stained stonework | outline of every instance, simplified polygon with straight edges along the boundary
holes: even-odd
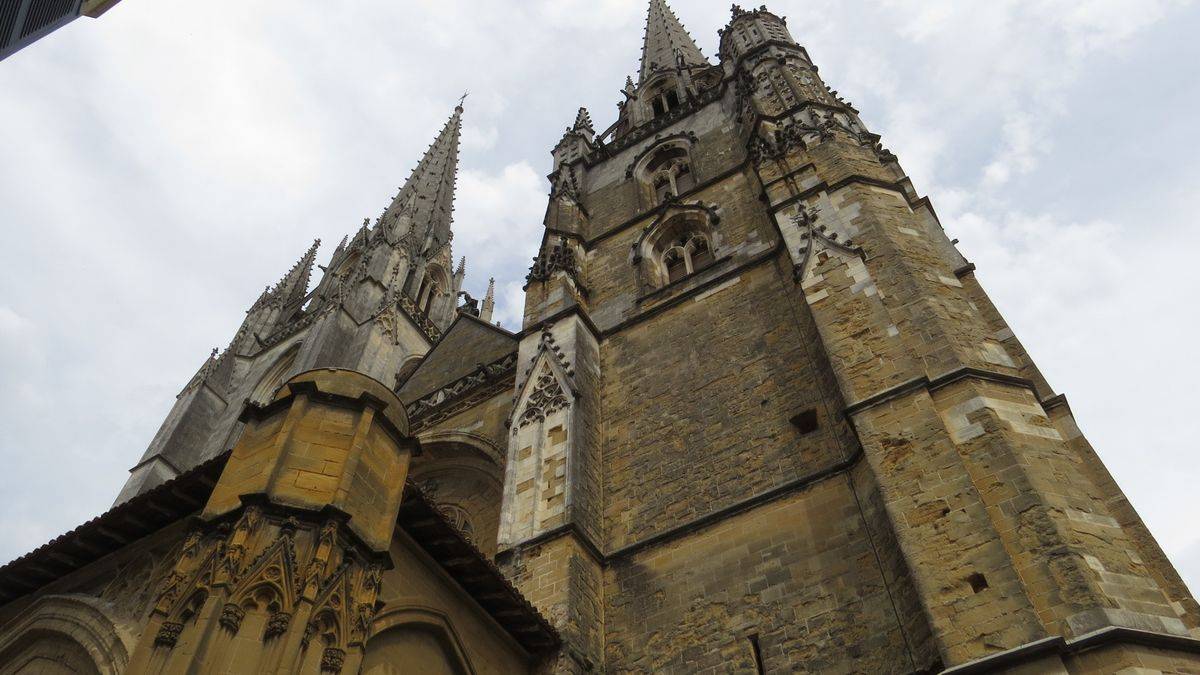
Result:
[[[254,303],[228,350],[212,354],[188,383],[114,509],[0,570],[0,661],[121,672],[392,672],[398,663],[428,672],[637,673],[983,673],[1200,673],[1200,607],[1080,431],[1066,398],[1052,389],[892,154],[823,78],[782,17],[765,8],[733,8],[714,57],[705,57],[664,0],[650,0],[641,66],[625,84],[614,123],[601,129],[582,108],[553,149],[544,234],[526,278],[522,327],[514,333],[489,323],[495,298],[456,300],[466,269],[450,255],[450,222],[461,105],[383,214],[337,246],[323,278],[308,290],[316,246]]]

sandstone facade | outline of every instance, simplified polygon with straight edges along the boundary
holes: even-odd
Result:
[[[544,236],[527,279],[523,326],[512,333],[489,323],[494,299],[457,301],[465,270],[451,269],[450,216],[461,105],[385,213],[337,248],[321,282],[307,291],[316,248],[255,303],[228,350],[209,359],[185,389],[112,512],[0,570],[0,660],[136,672],[470,672],[657,673],[1200,672],[1200,608],[1076,425],[1065,398],[1051,389],[896,160],[834,91],[776,13],[734,7],[715,65],[703,55],[663,0],[651,0],[639,79],[627,81],[615,124],[599,132],[583,108],[554,150]]]

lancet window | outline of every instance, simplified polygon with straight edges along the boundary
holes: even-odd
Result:
[[[714,259],[711,246],[704,235],[697,233],[691,233],[685,237],[681,238],[663,253],[662,261],[663,275],[668,283],[674,282],[703,268],[712,263]]]
[[[644,167],[643,174],[653,191],[655,203],[661,203],[690,189],[695,185],[695,181],[687,149],[679,145],[672,145],[660,149],[652,155]]]
[[[680,100],[675,80],[668,80],[657,88],[648,93],[646,100],[649,104],[655,118],[663,116],[680,107]]]
[[[661,287],[675,282],[702,271],[715,263],[717,244],[714,232],[706,212],[697,210],[677,214],[655,228],[640,245],[643,256],[652,263],[646,271],[649,275],[645,280],[652,285]]]

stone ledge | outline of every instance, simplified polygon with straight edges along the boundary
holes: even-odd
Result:
[[[1192,638],[1121,627],[1108,627],[1068,640],[1060,636],[1053,636],[943,670],[940,675],[963,675],[994,672],[1000,669],[1028,663],[1053,655],[1068,656],[1099,647],[1124,644],[1180,651],[1200,655],[1200,640]]]

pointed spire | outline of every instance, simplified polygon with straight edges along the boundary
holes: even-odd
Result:
[[[381,222],[388,223],[407,210],[410,214],[416,236],[411,239],[422,243],[431,239],[435,249],[449,241],[458,159],[463,108],[461,99],[453,113],[383,214]]]
[[[318,237],[306,252],[271,291],[274,300],[285,307],[301,300],[306,294],[317,251],[321,242]]]
[[[489,284],[484,299],[483,299],[479,318],[486,322],[490,322],[493,314],[495,302],[494,298],[495,292],[495,278],[489,278]]]
[[[679,65],[689,66],[708,65],[708,61],[664,0],[650,0],[640,69],[639,84],[645,83],[653,73],[663,69],[671,69]]]
[[[466,260],[465,256],[461,256],[459,264],[455,273],[456,276],[461,277],[465,274],[465,268]]]

